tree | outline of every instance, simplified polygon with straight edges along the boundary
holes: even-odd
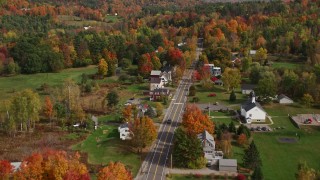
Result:
[[[281,79],[282,79],[280,85],[281,83],[281,88],[283,92],[288,94],[293,95],[294,93],[295,88],[297,84],[299,78],[297,74],[292,70],[285,70],[283,75]]]
[[[236,129],[235,125],[233,121],[232,120],[229,124],[228,129],[228,131],[232,133],[236,133],[237,130]]]
[[[32,128],[32,124],[34,129],[35,125],[35,121],[39,121],[39,112],[41,108],[39,95],[31,90],[27,89],[17,93],[13,96],[11,100],[10,115],[17,124],[20,123],[20,129],[21,131],[25,130],[28,131]]]
[[[0,160],[0,178],[3,180],[9,180],[9,177],[13,171],[13,167],[10,163],[9,161],[5,160]]]
[[[233,102],[236,101],[236,95],[234,91],[233,89],[229,97],[229,101]]]
[[[90,180],[89,176],[88,171],[85,165],[78,161],[80,157],[78,153],[73,156],[68,156],[66,152],[62,151],[47,150],[41,153],[35,153],[23,160],[21,164],[20,169],[14,173],[14,179],[19,179],[23,180],[32,179],[56,179],[63,180],[61,179],[78,180]]]
[[[245,153],[243,159],[244,166],[251,169],[255,169],[257,167],[262,165],[262,164],[258,150],[255,145],[254,141],[252,141],[248,148],[245,151]]]
[[[111,91],[107,94],[106,98],[108,102],[107,105],[112,108],[113,107],[117,105],[119,101],[119,97],[116,91],[113,90]]]
[[[237,134],[238,136],[242,134],[245,134],[247,138],[251,137],[251,133],[249,128],[246,126],[242,124],[238,127]]]
[[[224,85],[227,89],[228,92],[231,89],[229,88],[233,89],[239,87],[241,82],[241,75],[239,70],[237,69],[226,68],[222,75],[222,80]]]
[[[126,168],[123,163],[117,162],[112,162],[111,160],[107,166],[100,170],[97,176],[97,179],[100,180],[116,180],[114,179],[121,180],[132,180],[133,178],[131,172],[128,170]]]
[[[149,75],[153,68],[153,65],[151,61],[151,55],[148,53],[144,54],[143,54],[139,60],[138,65],[138,69],[139,75],[140,73],[143,77],[147,77]]]
[[[307,162],[300,162],[298,165],[298,172],[296,174],[296,179],[299,180],[315,180],[316,178],[316,173],[314,169],[307,167],[309,166],[305,163]]]
[[[242,69],[242,72],[247,72],[249,69],[252,63],[252,58],[250,57],[247,57],[243,58],[243,59],[241,63],[242,65],[241,71]]]
[[[239,135],[237,141],[237,142],[239,145],[243,145],[247,143],[247,138],[245,134],[243,133]]]
[[[160,117],[163,113],[163,106],[160,102],[156,102],[155,104],[157,117]]]
[[[204,165],[201,163],[197,163],[197,160],[202,157],[203,157],[203,152],[200,140],[198,139],[196,135],[192,134],[190,134],[186,131],[181,128],[177,128],[175,131],[174,137],[173,158],[174,163],[177,167],[186,168],[202,168]]]
[[[262,61],[266,59],[267,59],[267,49],[261,47],[261,48],[258,49],[255,55],[255,60],[256,58],[259,62],[260,61],[261,66],[262,65]]]
[[[230,132],[226,131],[224,131],[221,136],[221,140],[222,150],[227,157],[231,157],[232,155],[232,147],[231,143],[232,139],[232,134]]]
[[[106,61],[104,59],[100,59],[98,66],[98,74],[103,77],[103,76],[107,75],[108,69],[108,65]]]
[[[149,116],[151,118],[152,118],[156,117],[156,113],[152,106],[150,105],[149,104],[147,110],[144,115]]]
[[[259,82],[255,92],[256,92],[257,96],[258,94],[260,98],[261,96],[261,100],[265,102],[270,102],[272,97],[276,97],[275,96],[277,93],[277,83],[275,79],[268,77],[263,77]]]
[[[214,125],[207,115],[203,114],[202,112],[197,106],[193,105],[187,105],[186,109],[183,115],[182,121],[182,125],[186,130],[188,133],[196,135],[203,132],[205,130],[206,130],[211,134],[215,133],[214,132]]]
[[[132,111],[132,105],[128,105],[126,106],[125,106],[122,112],[123,116],[123,118],[124,118],[126,122],[130,122],[131,121]]]
[[[53,113],[53,106],[51,100],[49,96],[46,96],[45,99],[45,103],[43,109],[44,115],[50,120],[51,120]]]
[[[263,180],[263,176],[262,171],[260,166],[257,166],[254,170],[254,171],[251,177],[253,180]]]
[[[146,116],[139,118],[134,120],[133,126],[132,129],[132,138],[131,142],[132,146],[136,148],[139,154],[140,151],[141,152],[142,149],[152,144],[152,142],[156,139],[157,135],[156,127],[155,126],[150,118]]]
[[[310,107],[311,105],[314,101],[313,97],[309,94],[304,94],[301,100],[302,100],[302,102],[305,106]]]
[[[194,85],[191,85],[189,89],[189,96],[195,96],[196,93],[196,89]]]

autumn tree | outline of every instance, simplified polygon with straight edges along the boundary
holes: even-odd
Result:
[[[163,113],[163,109],[164,109],[163,105],[159,102],[156,102],[155,106],[156,110],[157,117],[160,117]]]
[[[97,179],[100,180],[116,180],[114,179],[121,180],[131,180],[133,179],[132,175],[130,171],[126,169],[125,165],[119,162],[114,162],[110,161],[108,165],[100,170],[97,176]]]
[[[214,132],[214,125],[213,123],[206,114],[201,113],[203,112],[196,106],[194,105],[187,105],[186,109],[183,115],[182,124],[182,125],[186,130],[187,132],[195,135],[200,133],[206,130],[211,134],[215,133]]]
[[[262,165],[262,164],[258,150],[254,142],[255,141],[252,141],[248,148],[245,151],[244,157],[243,158],[243,162],[244,166],[253,170],[257,167]]]
[[[45,99],[45,101],[43,109],[44,114],[46,117],[46,119],[47,117],[50,121],[53,115],[53,105],[49,96],[46,96]]]
[[[9,161],[5,160],[0,160],[0,178],[3,180],[9,180],[10,175],[13,173],[13,167],[10,163]]]
[[[237,139],[237,143],[240,145],[243,145],[247,143],[247,138],[245,134],[243,133],[239,135]]]
[[[231,157],[232,155],[232,147],[231,143],[232,139],[232,134],[230,132],[226,131],[224,131],[221,136],[221,144],[223,153],[228,157]]]
[[[309,167],[308,166],[306,162],[300,162],[298,165],[298,171],[295,176],[297,180],[313,180],[317,179],[317,175],[315,170]]]
[[[77,153],[73,156],[68,156],[66,152],[62,151],[47,150],[41,153],[35,153],[23,160],[21,164],[20,169],[14,173],[14,179],[19,179],[23,180],[32,179],[55,179],[60,180],[64,179],[75,180],[90,180],[89,175],[86,166],[79,161],[80,156]]]
[[[264,102],[270,102],[272,97],[276,97],[275,96],[277,93],[277,83],[275,78],[267,77],[263,77],[259,82],[257,87],[255,91],[257,95],[259,95]]]
[[[124,120],[127,122],[130,122],[131,121],[132,111],[132,105],[128,105],[126,106],[125,106],[122,112]]]
[[[223,84],[226,88],[228,92],[231,88],[232,89],[239,87],[241,82],[241,75],[239,70],[237,69],[226,68],[222,75],[222,78],[221,78],[223,82]]]
[[[119,96],[117,92],[113,90],[109,92],[106,97],[105,100],[107,100],[107,105],[112,108],[112,107],[116,106],[119,102]]]
[[[143,54],[139,60],[138,65],[138,69],[139,75],[140,73],[143,77],[147,77],[149,75],[153,68],[153,64],[151,60],[151,55],[148,53],[144,54]]]
[[[100,59],[98,66],[98,74],[103,77],[103,76],[107,75],[108,69],[108,65],[106,61],[104,59]]]
[[[139,153],[140,153],[142,149],[152,144],[152,142],[156,139],[157,135],[157,131],[155,126],[153,123],[152,119],[151,119],[147,116],[145,116],[134,120],[133,126],[132,129],[132,138],[131,142],[132,146],[136,148],[138,152]]]
[[[206,162],[203,156],[203,151],[202,146],[200,141],[195,134],[191,134],[186,131],[182,128],[180,127],[175,130],[174,136],[173,157],[174,164],[178,167],[187,168],[191,168],[195,169],[197,168],[201,168],[204,166]]]
[[[267,59],[267,49],[260,47],[262,48],[260,48],[256,51],[255,58],[256,60],[260,61],[261,66],[263,64],[262,61],[266,59]]]

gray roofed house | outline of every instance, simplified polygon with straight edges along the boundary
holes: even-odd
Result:
[[[241,84],[241,90],[242,94],[249,94],[255,90],[253,89],[257,86],[253,84]]]
[[[215,162],[215,160],[223,158],[223,152],[221,151],[215,151],[215,142],[213,136],[205,130],[203,132],[197,135],[198,138],[201,142],[203,148],[204,156],[209,164],[214,164]]]
[[[293,102],[293,100],[286,96],[287,95],[281,94],[277,96],[277,101],[281,104],[292,104]]]

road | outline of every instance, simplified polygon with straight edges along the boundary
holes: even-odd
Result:
[[[143,162],[138,175],[136,178],[138,180],[160,180],[165,179],[166,173],[165,174],[166,164],[170,164],[169,161],[170,161],[171,149],[175,130],[178,126],[183,112],[186,104],[189,87],[191,86],[191,78],[193,69],[186,69],[182,78],[176,90],[175,94],[172,99],[167,112],[159,129],[158,136],[151,150]],[[202,50],[201,48],[198,48],[197,53],[197,60]],[[170,119],[173,121],[168,125],[165,120]]]

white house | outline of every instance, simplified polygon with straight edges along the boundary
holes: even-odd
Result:
[[[210,72],[212,76],[220,76],[221,74],[221,68],[219,67],[215,67],[214,64],[204,64],[204,67],[209,69]]]
[[[283,94],[281,94],[277,96],[277,101],[281,104],[292,104],[293,102],[293,100]]]
[[[242,115],[245,119],[247,123],[256,122],[265,122],[266,114],[266,113],[262,107],[259,103],[255,101],[255,96],[253,92],[252,98],[247,101],[241,105],[241,117]]]
[[[213,136],[210,134],[206,131],[206,130],[201,133],[197,135],[198,138],[201,142],[203,148],[204,156],[209,164],[213,164],[215,160],[224,158],[223,157],[223,155],[222,151],[215,151],[215,142]]]
[[[150,76],[150,91],[151,91],[155,90],[153,89],[164,88],[164,85],[168,83],[168,82],[172,80],[171,77],[171,71],[167,72],[166,71],[162,72],[158,70],[152,70]]]
[[[118,128],[118,132],[120,133],[120,139],[123,140],[130,140],[131,138],[131,132],[129,128],[129,124],[127,123],[123,123],[125,124],[121,124]]]

